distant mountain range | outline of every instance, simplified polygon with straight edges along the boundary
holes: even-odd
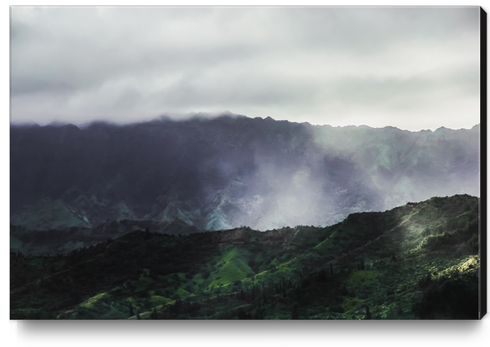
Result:
[[[458,130],[440,128],[435,131],[408,132],[391,127],[387,128],[314,126],[309,124],[228,115],[210,119],[196,117],[182,122],[165,119],[129,125],[117,125],[98,122],[82,127],[71,125],[10,125],[11,225],[32,230],[79,228],[93,228],[112,221],[135,220],[168,223],[177,220],[200,229],[215,230],[246,226],[260,230],[299,225],[333,225],[354,212],[382,211],[410,202],[422,201],[434,196],[450,196],[456,194],[480,195],[480,126]]]

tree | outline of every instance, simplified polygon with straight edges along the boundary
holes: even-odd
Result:
[[[252,319],[252,317],[250,313],[246,313],[242,310],[240,310],[240,312],[238,314],[238,319],[243,320],[248,320]]]
[[[371,320],[372,318],[370,311],[368,306],[365,307],[366,311],[366,318],[364,319],[368,320]]]
[[[318,274],[318,277],[317,278],[319,282],[326,282],[327,280],[327,279],[324,269],[321,269]]]
[[[296,303],[293,307],[292,314],[291,320],[292,318],[292,320],[296,320],[300,318],[299,317],[298,307]]]
[[[134,314],[132,303],[130,301],[129,306],[129,313],[130,317],[135,315]]]

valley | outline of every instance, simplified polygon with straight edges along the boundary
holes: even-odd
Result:
[[[260,232],[247,227],[216,231],[182,229],[182,222],[167,226],[166,230],[152,230],[155,225],[124,233],[119,236],[77,248],[69,252],[46,255],[28,255],[19,251],[11,252],[11,319],[478,319],[480,255],[479,250],[479,199],[464,194],[450,197],[435,198],[419,203],[412,203],[384,212],[354,213],[340,223],[328,227],[298,226]]]
[[[456,130],[443,128],[412,132],[391,127],[375,128],[364,126],[330,127],[227,114],[214,118],[197,116],[179,121],[163,118],[148,122],[120,125],[97,121],[83,126],[64,124],[11,126],[10,319],[378,319],[478,319],[479,313],[481,241],[480,200],[480,126]]]

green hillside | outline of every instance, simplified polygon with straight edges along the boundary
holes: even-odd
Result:
[[[172,235],[145,231],[135,231],[88,247],[84,246],[65,254],[42,256],[10,252],[11,319],[474,319],[478,318],[479,224],[479,199],[464,194],[451,197],[433,198],[421,203],[412,203],[384,212],[352,214],[342,222],[329,227],[300,226],[260,232],[244,227],[231,230]]]

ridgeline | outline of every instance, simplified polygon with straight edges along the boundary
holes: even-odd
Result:
[[[245,227],[219,231],[203,231],[178,222],[161,225],[143,225],[136,232],[137,222],[122,228],[120,223],[105,223],[103,236],[112,229],[116,237],[74,247],[73,251],[36,255],[11,251],[11,319],[478,319],[479,239],[479,199],[468,195],[456,195],[451,197],[435,197],[420,203],[412,203],[384,212],[354,213],[340,223],[327,227],[295,226],[261,232]],[[49,253],[49,243],[42,246]]]

